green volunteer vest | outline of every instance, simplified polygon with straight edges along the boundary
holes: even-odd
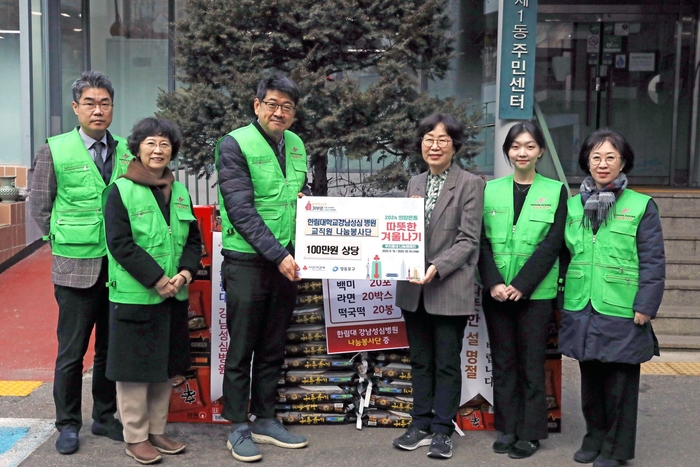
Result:
[[[286,180],[284,177],[274,152],[265,138],[254,125],[250,125],[233,131],[228,134],[237,141],[247,162],[254,190],[254,204],[257,211],[280,244],[286,247],[290,243],[295,244],[295,230],[297,195],[303,188],[304,178],[307,171],[306,152],[302,141],[297,135],[289,131],[284,131],[286,168]],[[257,253],[254,249],[234,228],[227,214],[222,194],[219,188],[219,202],[221,207],[222,231],[222,245],[224,249],[245,253]],[[216,146],[215,157],[218,163],[220,139]]]
[[[178,273],[178,267],[189,233],[190,223],[196,219],[193,215],[187,188],[179,182],[173,182],[170,206],[170,226],[168,226],[149,187],[137,184],[123,177],[113,183],[119,188],[122,201],[129,215],[134,242],[143,249],[163,268],[165,275],[171,278]],[[108,253],[109,265],[109,298],[111,302],[117,303],[151,305],[165,301],[154,288],[146,288],[134,278]],[[187,287],[182,287],[174,298],[185,301],[188,297]],[[105,190],[104,200],[109,190]]]
[[[484,210],[483,218],[486,234],[491,243],[495,263],[508,286],[545,237],[554,221],[561,193],[562,183],[537,174],[529,190],[517,223],[513,225],[514,214],[513,191],[513,175],[493,180],[488,182],[485,189]],[[528,299],[550,299],[556,297],[559,268],[558,260]]]
[[[50,240],[53,254],[64,257],[84,259],[103,257],[107,252],[104,234],[101,195],[106,186],[77,129],[70,132],[52,137],[47,139],[52,155],[57,183],[57,191],[52,210],[50,221],[50,233],[43,239]],[[118,144],[113,155],[113,165],[112,182],[124,173],[133,156],[129,153],[125,139],[112,135]]]
[[[580,194],[569,199],[567,221],[565,231],[565,240],[572,257],[566,276],[564,299],[564,309],[572,311],[582,310],[590,300],[594,309],[605,315],[628,318],[634,318],[633,304],[638,288],[639,265],[636,237],[637,229],[651,197],[626,189],[614,205],[614,215],[607,224],[601,225],[595,236],[590,228],[584,229],[581,224],[583,216],[583,207]]]

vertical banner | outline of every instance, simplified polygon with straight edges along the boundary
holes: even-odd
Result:
[[[477,314],[469,317],[465,331],[461,357],[462,369],[462,393],[460,402],[461,406],[479,394],[493,406],[493,387],[491,353],[488,332],[482,305],[482,286],[476,283],[474,288],[475,296],[475,307]]]
[[[402,317],[401,309],[395,306],[396,282],[388,280],[341,280],[334,279],[323,281],[324,305],[326,328],[327,350],[329,354],[402,348],[408,347],[405,323]]]
[[[211,354],[210,364],[211,374],[211,384],[210,395],[212,401],[216,401],[223,396],[222,389],[225,361],[229,343],[229,337],[226,324],[226,295],[222,284],[221,267],[223,259],[221,254],[222,242],[222,232],[213,232],[212,273],[212,281]]]
[[[537,27],[537,16],[538,0],[504,0],[503,23],[500,35],[501,54],[499,111],[498,118],[505,120],[530,120],[533,114],[534,82]]]

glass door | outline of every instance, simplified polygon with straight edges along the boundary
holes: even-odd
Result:
[[[590,132],[601,127],[610,127],[622,133],[631,143],[636,155],[635,168],[629,177],[632,184],[655,185],[677,184],[683,177],[678,167],[684,165],[687,169],[690,97],[683,98],[684,87],[690,90],[688,66],[678,66],[684,58],[692,71],[692,56],[685,57],[677,39],[678,15],[670,14],[645,15],[585,14],[539,14],[537,59],[535,88],[536,98],[544,115],[569,183],[579,183],[586,174],[578,166],[578,152],[583,141]]]

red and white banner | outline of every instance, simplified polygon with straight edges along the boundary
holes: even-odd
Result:
[[[327,348],[329,354],[404,348],[408,347],[405,325],[400,310],[395,304],[396,282],[389,280],[339,280],[333,279],[323,281],[325,319],[326,323]]]

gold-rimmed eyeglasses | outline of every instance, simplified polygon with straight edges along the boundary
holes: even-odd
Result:
[[[422,144],[427,148],[431,148],[437,141],[437,144],[439,148],[443,148],[447,147],[452,140],[447,138],[441,138],[437,139],[429,138],[422,138]]]
[[[150,150],[155,151],[156,148],[160,148],[163,151],[168,151],[172,149],[172,144],[168,141],[162,141],[159,143],[154,142],[156,141],[144,141],[140,144]]]
[[[607,165],[614,165],[621,157],[613,155],[608,155],[603,158],[603,157],[595,155],[590,157],[589,161],[591,166],[594,167],[598,166],[604,159]]]

